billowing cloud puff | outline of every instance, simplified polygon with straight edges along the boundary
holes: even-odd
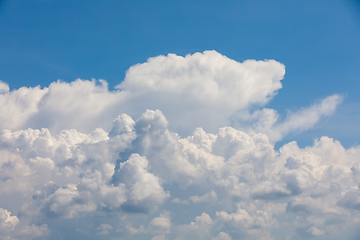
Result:
[[[248,108],[253,105],[263,105],[269,101],[282,86],[281,81],[285,73],[284,65],[273,60],[260,61],[250,60],[240,63],[230,59],[214,51],[206,51],[202,53],[197,53],[183,57],[173,54],[151,58],[145,63],[133,66],[128,70],[124,81],[117,86],[118,91],[109,91],[106,81],[84,81],[79,79],[71,83],[58,81],[45,88],[36,87],[32,88],[23,87],[9,92],[6,83],[0,82],[0,104],[2,108],[0,115],[0,127],[9,129],[40,128],[45,127],[54,133],[58,133],[62,130],[75,128],[79,131],[87,133],[98,127],[110,130],[111,126],[109,123],[120,113],[125,113],[137,119],[146,109],[161,109],[171,122],[172,129],[180,131],[185,134],[190,134],[197,126],[213,131],[228,123],[228,118],[239,110]]]
[[[358,146],[346,149],[337,141],[325,136],[316,140],[312,146],[301,148],[294,142],[287,143],[278,150],[274,149],[274,143],[291,131],[303,131],[311,127],[322,117],[332,114],[343,98],[338,95],[330,96],[309,107],[288,115],[284,122],[278,122],[276,110],[270,109],[259,109],[252,112],[250,107],[261,106],[267,103],[281,87],[280,81],[284,74],[284,66],[276,61],[247,61],[239,63],[212,51],[180,57],[173,54],[151,58],[148,62],[131,67],[117,91],[109,91],[105,81],[76,81],[71,83],[57,82],[46,88],[21,88],[10,92],[5,83],[0,82],[2,110],[0,119],[0,238],[11,239],[210,239],[214,240],[245,239],[330,239],[358,225],[360,220],[360,164],[358,158],[360,151]],[[245,124],[242,130],[224,124],[231,119]],[[182,136],[189,131],[193,133]]]
[[[8,212],[7,210],[0,208],[0,229],[3,231],[9,231],[14,230],[14,228],[19,222],[18,218],[15,216],[11,216],[11,212]]]
[[[87,135],[74,132],[66,132],[53,136],[44,129],[34,134],[33,130],[5,131],[1,139],[1,144],[7,154],[2,157],[12,164],[6,164],[9,179],[2,182],[2,195],[20,193],[21,201],[10,206],[19,211],[19,217],[12,216],[4,209],[4,226],[9,225],[7,231],[19,237],[49,221],[61,222],[71,219],[76,222],[88,217],[119,215],[118,221],[101,223],[96,229],[82,229],[87,232],[96,231],[94,236],[120,236],[138,239],[163,236],[167,238],[192,239],[235,239],[239,238],[250,239],[277,239],[288,236],[328,236],[359,220],[359,168],[357,160],[360,153],[360,148],[344,149],[339,142],[324,136],[316,141],[313,146],[302,149],[295,142],[287,143],[277,152],[264,134],[248,134],[230,127],[221,128],[217,134],[209,134],[199,128],[188,138],[181,138],[167,129],[167,121],[160,111],[147,110],[137,121],[130,121],[130,117],[123,115],[115,120],[111,139],[98,130],[96,134],[92,133]],[[186,200],[186,204],[179,207],[188,213],[186,218],[177,210],[180,202]],[[23,219],[30,224],[13,230],[17,222]],[[45,226],[51,236],[57,236],[59,230]],[[190,215],[194,218],[191,222],[184,222]],[[16,220],[7,221],[8,217]],[[16,164],[21,165],[20,171]]]

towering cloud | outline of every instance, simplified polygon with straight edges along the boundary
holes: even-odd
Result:
[[[98,126],[110,131],[111,121],[121,113],[125,113],[137,119],[146,109],[161,109],[170,121],[173,130],[179,129],[185,135],[189,134],[197,127],[202,127],[216,132],[217,128],[228,124],[228,118],[239,110],[248,108],[253,105],[263,105],[269,101],[281,87],[281,80],[285,73],[284,65],[273,60],[261,61],[250,60],[240,63],[230,59],[214,51],[206,51],[202,53],[197,53],[183,57],[173,54],[151,58],[145,63],[133,66],[128,70],[124,81],[117,86],[118,91],[109,91],[106,81],[84,81],[79,79],[71,83],[58,81],[43,89],[39,87],[29,88],[24,87],[10,92],[8,86],[4,83],[0,84],[1,92],[0,103],[2,107],[0,115],[0,123],[2,128],[15,129],[23,129],[28,127],[37,128],[48,127],[51,132],[58,133],[62,130],[74,128],[88,133]]]
[[[328,239],[352,228],[360,221],[359,208],[360,148],[356,146],[346,150],[338,141],[325,136],[316,140],[312,146],[301,148],[294,142],[287,143],[278,150],[274,150],[274,143],[290,132],[307,130],[322,117],[332,114],[343,98],[338,95],[330,96],[309,107],[288,115],[284,122],[278,122],[276,110],[261,108],[280,90],[285,66],[273,60],[236,62],[214,51],[208,51],[183,57],[172,54],[151,58],[145,63],[133,66],[128,70],[125,80],[117,86],[118,91],[109,91],[105,82],[77,80],[71,83],[55,82],[47,88],[22,88],[10,91],[5,83],[0,83],[1,110],[0,118],[0,239],[152,239],[296,239],[319,238]],[[241,122],[243,130],[235,128]],[[235,124],[229,127],[230,118]]]

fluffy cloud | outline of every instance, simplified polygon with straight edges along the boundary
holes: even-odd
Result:
[[[9,88],[8,84],[7,84],[2,81],[0,81],[0,93],[4,93],[9,92],[10,88]]]
[[[360,148],[356,146],[346,149],[337,141],[325,136],[316,140],[312,146],[301,148],[294,142],[287,143],[278,150],[274,149],[274,143],[291,131],[303,131],[311,127],[322,117],[332,114],[343,98],[338,95],[330,96],[309,107],[288,115],[284,122],[278,122],[276,110],[270,109],[249,110],[266,104],[282,86],[280,82],[284,74],[284,66],[276,61],[246,61],[240,64],[212,50],[183,57],[172,54],[151,58],[145,63],[131,67],[117,91],[109,91],[106,82],[76,80],[72,83],[56,82],[45,88],[22,88],[10,91],[5,83],[0,82],[0,102],[4,110],[0,115],[0,239],[61,239],[65,238],[110,239],[283,239],[330,238],[360,223],[360,165],[358,159]],[[243,130],[225,125],[231,119],[248,124]]]
[[[79,79],[70,83],[58,81],[45,88],[36,87],[32,88],[23,87],[17,90],[8,91],[8,86],[1,81],[0,87],[1,91],[0,102],[2,109],[0,116],[0,127],[9,129],[40,128],[46,127],[55,134],[65,129],[75,129],[79,131],[88,133],[98,126],[110,131],[111,127],[110,122],[120,113],[125,113],[137,119],[146,109],[161,109],[169,119],[173,129],[180,131],[184,134],[190,134],[197,126],[213,131],[228,123],[228,118],[238,110],[247,108],[253,105],[263,105],[269,101],[281,87],[281,80],[285,73],[284,65],[273,60],[260,61],[250,60],[240,63],[230,59],[214,51],[206,51],[202,53],[197,53],[183,57],[173,54],[151,58],[145,63],[133,66],[128,70],[124,81],[117,86],[118,91],[109,91],[106,81],[88,81]]]
[[[9,233],[14,230],[15,226],[19,223],[19,218],[18,220],[17,216],[11,216],[11,212],[7,211],[6,209],[0,208],[0,239],[10,239]]]
[[[124,211],[139,212],[148,212],[152,210],[157,205],[162,203],[165,199],[169,197],[169,193],[164,191],[161,185],[158,177],[153,174],[148,172],[149,168],[149,162],[146,158],[141,156],[137,154],[133,154],[124,162],[122,164],[121,162],[117,172],[113,176],[117,185],[118,185],[118,182],[123,183],[127,186],[127,197],[128,201],[126,203],[123,207]]]
[[[87,135],[74,132],[66,132],[53,136],[44,129],[34,134],[33,130],[7,131],[1,139],[1,146],[6,146],[7,155],[2,155],[7,161],[21,164],[22,168],[7,164],[7,174],[12,177],[12,181],[3,181],[2,193],[23,192],[23,204],[16,207],[20,210],[20,219],[54,219],[58,221],[69,219],[80,219],[90,216],[116,214],[126,219],[104,224],[96,229],[96,236],[121,233],[130,238],[134,234],[138,234],[138,239],[147,236],[186,239],[236,239],[240,237],[246,239],[279,238],[277,231],[287,236],[330,236],[349,224],[359,221],[359,168],[356,157],[360,154],[360,148],[344,149],[339,142],[327,137],[319,138],[312,147],[300,148],[292,141],[276,151],[264,134],[248,134],[230,127],[221,128],[217,134],[211,134],[199,129],[185,139],[167,130],[167,121],[160,111],[147,110],[137,121],[131,121],[127,115],[116,118],[110,139],[99,131]],[[169,206],[184,200],[169,199],[172,194],[188,200],[182,208],[195,208],[189,215],[195,218],[188,224],[179,224],[186,219]],[[43,225],[41,221],[23,228],[17,234],[21,236],[33,230]],[[6,216],[3,222],[8,224],[10,233],[16,224],[5,220],[11,216],[4,210]],[[129,231],[140,227],[141,231]],[[140,213],[141,219],[133,218]],[[44,174],[38,176],[40,168]],[[41,148],[35,147],[41,141]],[[103,149],[96,153],[93,149]]]
[[[326,98],[308,109],[303,109],[295,113],[290,113],[285,121],[277,124],[277,112],[272,109],[263,109],[250,113],[249,109],[255,109],[265,104],[275,96],[277,92],[282,86],[281,82],[285,73],[285,66],[273,60],[260,61],[248,60],[241,63],[230,59],[214,51],[207,51],[183,57],[172,54],[150,58],[147,62],[130,67],[123,82],[116,86],[116,91],[109,91],[107,82],[103,80],[77,80],[70,83],[60,81],[54,82],[48,87],[22,88],[10,91],[6,83],[0,81],[0,102],[2,109],[0,116],[0,128],[16,130],[30,128],[48,128],[54,135],[64,130],[75,129],[80,132],[89,133],[96,128],[102,128],[109,132],[111,128],[111,121],[121,113],[125,113],[133,118],[138,118],[147,109],[159,109],[166,115],[170,122],[170,129],[184,136],[191,134],[195,128],[200,127],[209,132],[216,133],[217,129],[235,121],[235,125],[251,122],[251,129],[268,134],[271,140],[279,140],[289,132],[307,130],[317,122],[321,117],[330,115],[341,101],[343,97],[336,95]]]
[[[7,211],[6,209],[0,208],[0,229],[5,232],[8,231],[14,230],[15,227],[19,222],[18,218],[15,216],[11,216],[11,212]]]
[[[170,219],[169,212],[165,211],[158,217],[156,217],[152,220],[151,220],[150,224],[151,228],[158,231],[162,233],[169,233],[170,229],[172,224]]]

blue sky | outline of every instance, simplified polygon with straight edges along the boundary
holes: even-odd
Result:
[[[360,153],[360,2],[353,0],[303,0],[173,1],[11,0],[0,0],[0,239],[150,239],[154,240],[187,239],[229,240],[280,239],[298,240],[309,239],[352,239],[360,221],[360,165],[358,157]]]
[[[359,117],[358,109],[360,100],[358,93],[360,69],[360,7],[356,1],[228,1],[69,1],[8,1],[1,2],[0,19],[0,63],[1,80],[8,83],[12,90],[24,86],[47,86],[58,79],[68,82],[78,79],[106,79],[111,88],[123,80],[126,69],[135,64],[145,62],[147,58],[170,53],[181,55],[208,50],[215,50],[234,60],[241,61],[248,59],[274,59],[286,65],[286,72],[283,88],[269,105],[284,115],[286,109],[297,109],[301,106],[308,106],[316,100],[334,93],[346,94],[346,100],[336,115],[308,138],[318,137],[326,132],[333,132],[333,136],[343,141],[348,146],[359,140],[352,135]],[[341,132],[334,130],[334,126],[342,126]],[[298,141],[310,142],[299,137]]]

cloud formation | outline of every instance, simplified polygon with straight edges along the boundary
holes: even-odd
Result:
[[[121,113],[125,113],[137,119],[147,109],[161,109],[171,122],[172,128],[181,131],[185,135],[189,134],[197,127],[202,127],[211,131],[228,124],[228,118],[237,111],[255,105],[264,105],[273,97],[282,86],[281,81],[285,73],[284,65],[273,60],[260,61],[248,60],[242,63],[230,59],[214,51],[206,51],[202,53],[197,53],[183,57],[173,54],[151,58],[145,63],[133,66],[129,69],[123,82],[118,85],[116,91],[109,91],[105,80],[95,81],[79,80],[69,83],[57,81],[44,88],[37,87],[33,88],[24,87],[11,91],[5,83],[1,82],[0,87],[1,91],[0,102],[2,109],[0,116],[0,124],[2,128],[12,129],[39,128],[45,127],[55,134],[65,129],[75,129],[79,131],[88,133],[99,126],[106,130],[111,130],[111,121]]]
[[[265,108],[250,112],[255,106],[259,108],[268,102],[282,86],[280,82],[284,74],[284,65],[272,60],[236,62],[214,51],[208,51],[183,57],[172,54],[149,59],[146,63],[135,65],[128,70],[125,80],[116,87],[120,90],[109,91],[106,82],[76,80],[72,83],[56,82],[45,88],[22,88],[10,91],[2,81],[0,99],[3,110],[0,116],[0,238],[9,239],[198,239],[228,240],[233,239],[305,239],[309,238],[328,239],[359,224],[360,194],[359,190],[360,168],[358,158],[360,151],[358,146],[346,149],[337,141],[325,136],[316,140],[312,146],[301,148],[294,142],[287,143],[278,150],[274,149],[274,143],[290,132],[307,130],[323,117],[332,114],[343,98],[339,95],[330,96],[309,107],[288,115],[283,122],[278,121],[276,110]],[[234,119],[247,124],[242,130],[224,125]]]

